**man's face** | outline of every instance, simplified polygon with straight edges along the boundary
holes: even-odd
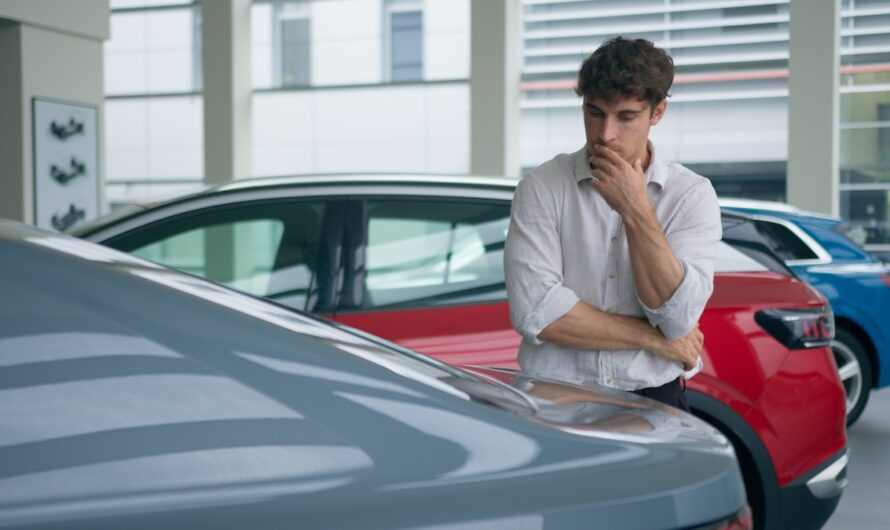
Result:
[[[625,160],[631,164],[638,158],[647,162],[646,151],[650,128],[659,122],[666,109],[666,101],[660,102],[653,111],[649,103],[635,98],[619,99],[611,103],[601,99],[593,99],[585,96],[583,106],[584,123],[588,148],[589,152],[597,144],[606,146],[618,153]]]

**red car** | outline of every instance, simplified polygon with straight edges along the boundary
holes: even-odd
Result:
[[[502,253],[515,181],[496,178],[338,175],[241,181],[142,209],[123,211],[74,231],[76,235],[145,257],[293,307],[310,310],[453,364],[515,368],[519,338],[509,322],[503,276]],[[688,383],[687,397],[693,412],[718,426],[734,443],[741,465],[757,528],[819,528],[834,511],[846,481],[845,398],[829,345],[833,334],[833,318],[826,300],[808,285],[800,281],[748,232],[745,217],[724,216],[725,239],[736,246],[721,243],[714,293],[699,324],[705,335],[704,371]]]

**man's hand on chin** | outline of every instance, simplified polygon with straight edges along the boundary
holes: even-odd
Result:
[[[615,151],[605,146],[597,144],[592,147],[589,159],[592,178],[591,185],[598,191],[609,206],[623,217],[630,214],[644,205],[648,205],[647,184],[647,179],[643,170],[641,159],[636,159],[632,165],[625,160]]]

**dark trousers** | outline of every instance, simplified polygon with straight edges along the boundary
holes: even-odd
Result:
[[[688,412],[690,411],[685,394],[685,381],[678,378],[659,387],[644,388],[632,392],[636,394],[667,404]]]

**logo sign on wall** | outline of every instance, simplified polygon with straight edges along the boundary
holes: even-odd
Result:
[[[34,208],[36,226],[62,231],[96,217],[99,213],[98,160],[98,129],[97,110],[95,106],[37,98],[33,98]]]

